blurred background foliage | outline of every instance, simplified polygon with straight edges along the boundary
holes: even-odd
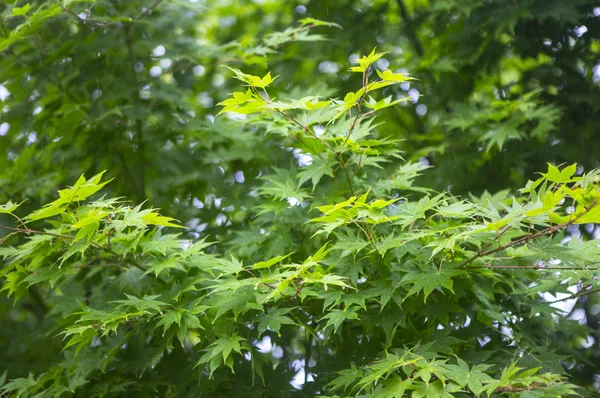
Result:
[[[385,110],[379,118],[379,136],[399,139],[404,158],[432,165],[420,182],[428,187],[465,195],[521,187],[537,171],[546,169],[545,163],[578,163],[579,172],[598,167],[600,148],[600,2],[593,0],[253,0],[166,0],[26,1],[4,0],[0,5],[0,202],[29,200],[23,205],[29,211],[52,199],[56,188],[71,184],[80,174],[93,175],[105,169],[114,181],[108,187],[110,194],[136,202],[147,200],[167,214],[185,222],[193,238],[209,235],[248,256],[248,242],[266,238],[250,227],[257,202],[255,192],[262,175],[276,167],[290,167],[289,152],[257,126],[244,129],[224,118],[215,118],[219,102],[238,86],[225,64],[261,76],[268,70],[280,77],[278,97],[318,92],[325,96],[341,96],[360,85],[360,78],[347,72],[348,64],[374,47],[387,53],[377,67],[398,66],[418,79],[385,89],[393,97],[413,96],[413,101]],[[15,310],[7,298],[0,298],[0,364],[11,363],[11,377],[42,370],[63,345],[37,323],[45,321],[32,312]],[[600,351],[597,344],[581,348],[565,334],[565,350],[578,360],[570,367],[577,383],[592,389],[598,382]],[[596,342],[600,336],[600,303],[595,295],[579,301],[573,311],[582,310],[580,320],[596,331]],[[338,24],[342,27],[316,27],[308,32],[286,30],[308,16]],[[293,247],[293,219],[286,228],[279,226],[279,241],[267,244]],[[593,227],[570,232],[598,238],[599,230]]]

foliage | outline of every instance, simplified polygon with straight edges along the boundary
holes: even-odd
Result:
[[[293,22],[291,6],[277,2],[97,1],[10,1],[0,5],[0,81],[9,93],[2,113],[0,143],[8,149],[0,170],[1,285],[0,390],[6,396],[367,396],[385,397],[494,396],[552,397],[586,394],[593,389],[594,354],[587,343],[597,331],[576,321],[558,307],[562,302],[583,302],[592,321],[591,301],[600,290],[598,241],[580,238],[579,228],[600,223],[599,172],[589,167],[594,143],[582,153],[560,135],[573,133],[566,120],[575,112],[561,96],[574,88],[547,80],[547,68],[561,64],[563,47],[540,55],[521,41],[534,30],[567,32],[583,20],[592,28],[587,1],[542,6],[540,2],[430,1],[365,2],[358,25],[347,2],[303,2],[312,13]],[[381,25],[382,50],[373,49],[374,36],[362,33],[381,18],[394,22],[401,16],[405,24]],[[568,48],[597,53],[597,42],[585,36]],[[530,182],[541,159],[551,162]],[[317,71],[341,67],[345,70],[319,75]],[[576,132],[585,141],[590,129]],[[398,34],[402,48],[391,44]],[[53,195],[54,188],[74,184]],[[365,55],[346,58],[353,50]]]

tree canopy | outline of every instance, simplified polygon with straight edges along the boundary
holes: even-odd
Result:
[[[555,397],[598,394],[600,321],[600,171],[598,167],[600,111],[600,8],[594,1],[490,0],[304,1],[188,0],[6,0],[0,9],[0,395],[23,397],[199,396],[444,397],[492,396]]]

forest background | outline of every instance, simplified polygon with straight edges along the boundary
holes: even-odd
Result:
[[[547,396],[588,395],[600,392],[600,319],[598,169],[600,110],[600,3],[592,0],[320,0],[308,1],[182,0],[4,1],[0,5],[0,274],[0,391],[9,396],[404,396]]]

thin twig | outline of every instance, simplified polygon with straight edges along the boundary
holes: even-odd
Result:
[[[117,267],[121,268],[124,267],[120,264],[116,263],[102,263],[100,264],[90,264],[78,266],[76,265],[72,265],[71,268],[85,269],[93,267]]]
[[[302,123],[292,116],[285,112],[280,110],[277,110],[277,112],[283,115],[283,116],[297,125],[301,128],[319,141],[329,149],[335,153],[337,153],[337,151],[329,144],[320,137],[309,127],[302,124]]]
[[[313,337],[311,332],[307,329],[305,330],[306,336],[305,361],[304,372],[305,370],[304,381],[304,385],[308,384],[308,379],[310,375],[310,361],[312,354],[312,349]]]
[[[344,142],[345,143],[347,142],[356,126],[358,121],[361,116],[361,108],[368,91],[365,89],[368,84],[368,75],[370,71],[370,64],[363,73],[362,84],[362,88],[363,92],[358,102],[357,107],[357,112],[355,117],[346,135]]]
[[[147,8],[146,9],[142,11],[142,13],[136,17],[136,19],[140,19],[144,17],[146,15],[151,14],[153,10],[161,4],[164,0],[157,0]]]
[[[337,151],[330,145],[320,137],[308,126],[303,124],[295,118],[287,113],[278,109],[277,112],[281,114],[286,118],[294,123],[315,138],[333,152],[338,159],[338,161],[344,172],[346,180],[350,190],[351,195],[355,196],[354,188],[349,174],[347,169],[347,165],[345,162],[341,153]]]
[[[145,146],[143,125],[143,121],[138,117],[135,122],[136,124],[136,138],[138,149],[137,147],[139,158],[139,177],[137,197],[139,202],[145,200]],[[125,43],[130,60],[130,69],[134,80],[138,88],[141,86],[135,70],[135,66],[137,61],[133,47],[133,41],[131,29],[131,24],[125,23],[123,28]],[[135,107],[137,108],[139,104],[139,97],[136,90],[133,94],[133,102]],[[154,3],[152,7],[157,7],[160,1]],[[117,2],[113,2],[114,6],[118,10]]]
[[[105,28],[108,24],[108,22],[104,22],[92,20],[88,20],[88,18],[84,18],[80,17],[80,15],[69,9],[60,4],[60,2],[56,0],[52,0],[52,4],[53,3],[60,8],[65,12],[73,16],[78,21],[83,24],[85,24],[89,23],[98,27],[100,27]]]
[[[28,234],[35,234],[52,236],[56,237],[70,240],[74,240],[76,238],[74,236],[70,235],[56,233],[45,231],[17,228],[2,226],[0,226],[0,229],[23,233]],[[117,257],[123,257],[118,253],[117,253],[111,249],[101,245],[101,244],[92,241],[91,245],[96,248],[104,251],[113,255]],[[125,258],[122,259],[128,263],[145,272],[147,269],[143,266],[132,260]]]
[[[12,232],[7,234],[6,233],[6,237],[5,235],[1,240],[0,238],[0,246],[12,236],[18,233],[16,232]]]
[[[26,225],[22,219],[15,214],[13,213],[7,213],[9,214],[18,220],[19,222],[23,227],[23,228],[28,229],[27,225]]]
[[[466,269],[517,269],[540,270],[548,270],[552,271],[561,270],[579,270],[592,271],[600,269],[599,267],[551,267],[539,265],[526,265],[522,266],[516,265],[496,265],[486,264],[486,265],[466,267]]]
[[[468,259],[459,265],[459,268],[463,268],[478,258],[504,250],[511,247],[542,236],[548,235],[565,228],[573,223],[593,209],[598,204],[598,200],[596,198],[586,210],[573,219],[572,219],[567,222],[553,226],[531,235],[528,234],[521,238],[509,242],[494,249],[486,250],[485,249],[488,245]],[[507,232],[505,230],[501,233]]]
[[[423,47],[420,41],[417,36],[413,30],[408,28],[410,28],[414,21],[409,14],[406,6],[403,0],[396,0],[399,7],[400,13],[402,17],[405,21],[407,25],[406,31],[410,41],[412,42],[413,46],[419,57],[423,57],[424,53]]]
[[[17,228],[4,226],[0,226],[0,229],[29,234],[34,233],[32,234],[36,234],[47,235],[57,237],[68,239],[74,239],[74,237],[70,235],[61,234],[44,231],[34,230],[27,228],[25,229],[21,228]]]
[[[344,172],[346,180],[350,190],[351,195],[354,196],[355,196],[355,192],[354,190],[352,181],[347,170],[347,166],[341,157],[341,155],[338,156],[340,163],[340,164]]]
[[[13,51],[9,48],[6,51],[17,59],[20,63],[20,67],[24,66],[30,69],[58,87],[62,93],[63,93],[73,101],[78,104],[83,104],[86,102],[82,99],[77,97],[72,93],[64,88],[61,81],[56,80],[39,68],[39,66],[28,63],[25,59],[18,54]],[[89,119],[89,115],[79,107],[75,108],[87,119]]]
[[[595,293],[600,292],[600,288],[592,288],[594,289],[583,290],[583,289],[576,293],[564,298],[555,300],[549,303],[552,304],[577,298],[591,294]]]
[[[322,155],[304,141],[301,137],[291,133],[291,136],[297,140],[301,145],[303,145],[311,152],[322,158]],[[267,91],[263,87],[264,98],[253,86],[252,88],[255,94],[256,95],[264,100],[267,104],[271,104],[271,99]],[[289,119],[290,116],[281,110],[277,111],[285,116]],[[300,124],[300,123],[297,119],[295,123],[300,125],[304,130],[304,126]]]
[[[9,33],[4,23],[4,21],[2,17],[0,15],[0,26],[2,29],[3,34],[5,37],[9,37]]]

